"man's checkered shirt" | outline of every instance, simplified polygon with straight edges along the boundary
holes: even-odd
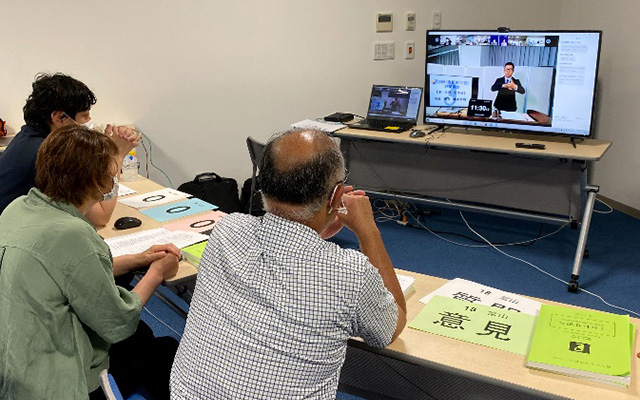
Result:
[[[388,345],[396,328],[398,311],[394,298],[386,289],[377,270],[362,253],[324,241],[317,232],[306,226],[269,214],[259,217],[233,213],[221,220],[213,230],[203,256],[183,338],[176,356],[171,376],[172,399],[333,399],[337,389],[339,373],[345,358],[347,340],[353,336],[360,337],[372,346],[382,347]]]

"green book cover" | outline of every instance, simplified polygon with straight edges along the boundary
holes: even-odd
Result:
[[[622,386],[628,386],[630,380],[631,348],[635,327],[630,322],[629,315],[620,315],[590,310],[576,309],[544,304],[540,310],[529,354],[525,366]]]
[[[207,242],[208,241],[198,243],[182,248],[181,250],[184,258],[195,266],[198,266],[204,252]]]

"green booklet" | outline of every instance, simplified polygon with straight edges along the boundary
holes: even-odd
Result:
[[[630,373],[633,337],[635,332],[635,326],[630,323],[629,315],[620,315],[590,310],[579,309],[543,304],[539,314],[529,354],[525,365],[528,367],[586,379],[621,387],[628,387],[630,383]]]
[[[468,342],[498,349],[526,356],[535,325],[535,316],[528,314],[460,300],[453,298],[435,295],[411,322],[408,327],[415,329]]]
[[[202,242],[198,243],[185,247],[181,249],[183,256],[188,262],[197,267],[199,264],[205,249],[207,241]]]

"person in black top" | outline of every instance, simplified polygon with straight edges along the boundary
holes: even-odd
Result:
[[[39,74],[32,85],[32,91],[23,108],[25,124],[0,157],[0,213],[15,199],[27,193],[35,184],[35,165],[36,155],[44,139],[56,128],[71,124],[83,125],[89,128],[93,127],[90,112],[91,107],[96,103],[96,96],[85,84],[67,75],[57,73],[55,74]],[[137,145],[140,137],[135,131],[125,127],[108,127],[106,132],[118,146],[120,162],[133,147]],[[86,217],[97,226],[104,226],[109,220],[115,206],[116,199],[99,203],[90,210]]]
[[[517,111],[516,93],[525,94],[525,89],[519,80],[513,77],[514,70],[515,68],[513,62],[506,62],[504,69],[504,76],[497,79],[490,89],[493,91],[498,91],[494,104],[496,109],[506,111]]]

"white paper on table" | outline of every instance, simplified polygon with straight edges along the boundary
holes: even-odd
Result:
[[[515,112],[504,111],[500,111],[500,115],[502,119],[514,120],[523,121],[535,121],[528,115],[523,113]]]
[[[164,188],[159,190],[154,191],[123,199],[119,199],[118,202],[133,208],[140,209],[153,207],[188,198],[191,195],[171,188]]]
[[[432,297],[436,295],[452,298],[457,298],[461,300],[495,307],[515,311],[513,310],[537,316],[541,307],[541,303],[522,296],[470,281],[459,278],[455,278],[436,290],[419,300],[422,304],[427,304]]]
[[[291,125],[293,128],[304,129],[312,129],[319,130],[325,132],[331,133],[336,131],[345,127],[346,125],[339,123],[329,123],[316,121],[308,119],[306,119],[295,123]]]
[[[173,243],[176,247],[181,248],[207,240],[209,236],[197,232],[177,231],[169,231],[163,228],[151,229],[131,234],[107,239],[105,241],[110,247],[113,257],[129,254],[136,254],[146,250],[153,245]]]
[[[130,188],[121,183],[119,183],[118,188],[118,193],[117,195],[118,197],[125,196],[136,193],[136,190]]]
[[[402,291],[405,296],[411,292],[414,281],[415,283],[415,278],[406,275],[396,274],[398,280]]]

